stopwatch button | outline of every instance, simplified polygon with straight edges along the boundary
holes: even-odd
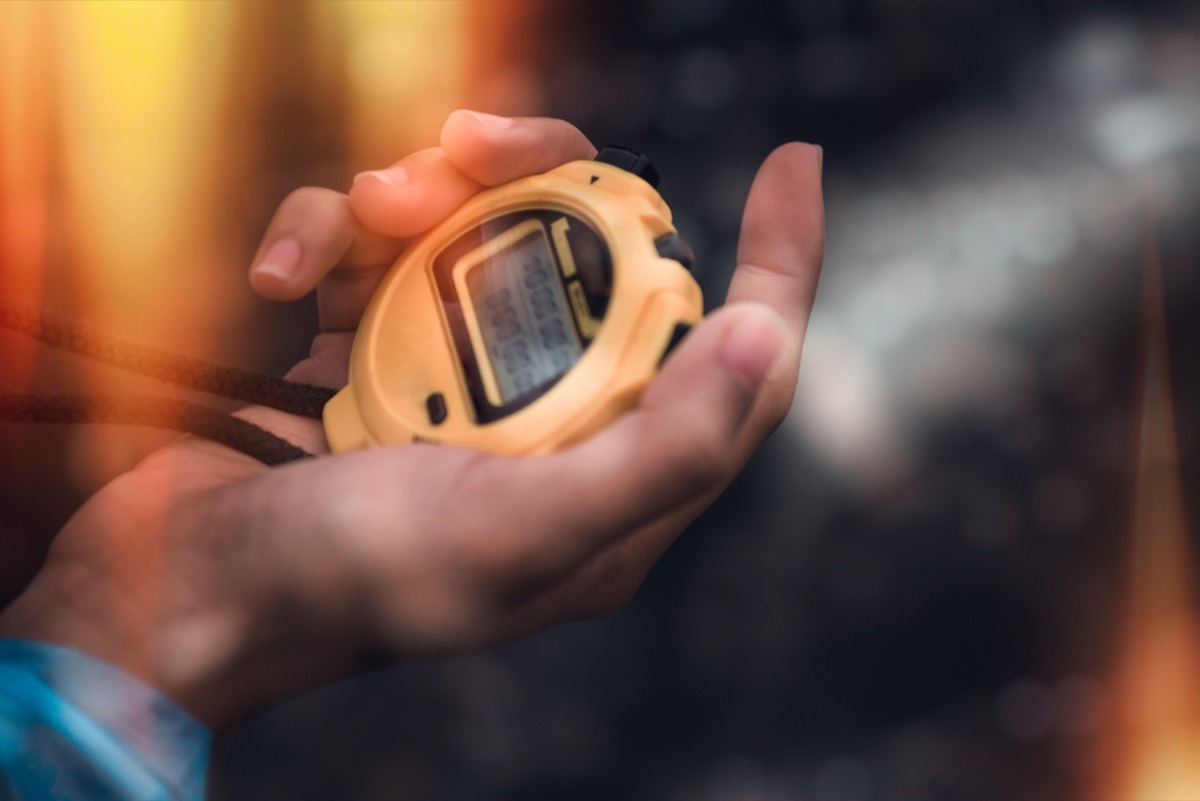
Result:
[[[661,367],[668,357],[689,332],[691,331],[692,325],[684,323],[677,323],[670,337],[659,360],[659,367]]]
[[[639,152],[627,148],[612,146],[606,146],[600,150],[595,160],[618,167],[643,179],[653,187],[657,188],[660,180],[659,173],[647,157]]]
[[[426,408],[431,425],[439,425],[447,418],[447,408],[444,396],[440,393],[431,393],[426,400]]]
[[[685,240],[676,232],[673,232],[654,239],[654,243],[658,253],[661,257],[675,260],[690,272],[694,264],[694,255],[692,250]]]

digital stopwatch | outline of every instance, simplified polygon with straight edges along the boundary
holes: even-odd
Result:
[[[479,193],[439,225],[414,242],[381,281],[356,332],[347,385],[324,408],[324,422],[330,449],[339,452],[386,444],[429,442],[467,446],[501,454],[536,454],[554,451],[593,433],[633,407],[670,350],[703,313],[701,291],[691,274],[692,252],[673,227],[670,210],[656,190],[658,175],[645,156],[623,148],[604,148],[594,161],[577,161]]]

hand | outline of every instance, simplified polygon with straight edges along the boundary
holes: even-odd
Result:
[[[626,603],[656,559],[729,482],[788,412],[794,391],[803,339],[824,249],[820,150],[794,143],[773,152],[760,169],[747,202],[729,304],[698,325],[671,357],[636,409],[590,439],[557,454],[532,458],[499,457],[447,446],[398,446],[314,459],[273,469],[208,441],[185,437],[153,454],[89,500],[58,534],[44,568],[23,595],[0,615],[0,633],[73,645],[159,686],[211,726],[227,724],[257,709],[384,659],[405,660],[481,649],[531,635],[558,622],[610,614]],[[304,188],[285,199],[265,235],[250,276],[256,291],[283,302],[317,290],[321,332],[289,378],[334,387],[345,384],[352,333],[375,287],[410,237],[438,223],[478,190],[596,154],[582,133],[560,120],[505,120],[456,111],[443,126],[441,146],[413,154],[387,170],[360,175],[349,195]],[[310,451],[326,451],[320,423],[257,407],[239,413]]]

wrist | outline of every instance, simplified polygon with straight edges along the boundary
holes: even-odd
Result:
[[[0,638],[10,638],[66,648],[96,659],[160,691],[209,727],[218,727],[236,719],[235,702],[243,695],[231,683],[238,673],[231,665],[245,649],[236,620],[203,622],[194,615],[180,618],[156,608],[162,605],[137,593],[126,594],[114,575],[98,575],[92,570],[52,558],[17,599],[0,613]]]
[[[20,596],[0,612],[0,636],[59,645],[92,656],[158,689],[211,727],[231,717],[223,699],[240,695],[227,684],[227,664],[245,649],[244,631],[234,617],[219,621],[212,611],[224,608],[218,601],[232,605],[231,584],[221,578],[221,570],[228,572],[228,560],[208,551],[219,546],[219,540],[201,530],[216,510],[213,503],[197,503],[183,515],[163,504],[148,505],[146,479],[127,481],[123,475],[94,496],[57,535],[44,565]]]
[[[188,494],[168,508],[147,508],[145,475],[132,482],[117,480],[91,499],[58,535],[44,566],[24,592],[0,614],[0,636],[57,644],[89,654],[160,690],[209,727],[219,729],[265,707],[353,672],[365,663],[361,633],[346,616],[320,622],[295,593],[288,594],[279,574],[287,557],[264,545],[278,540],[253,536],[252,509],[243,494],[220,490]]]

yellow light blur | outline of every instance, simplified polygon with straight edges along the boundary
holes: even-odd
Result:
[[[106,328],[208,355],[214,339],[213,330],[187,324],[188,337],[171,336],[167,328],[193,315],[177,315],[179,309],[218,318],[213,297],[197,291],[203,284],[179,280],[183,271],[200,272],[207,252],[204,235],[216,212],[211,177],[220,143],[218,112],[226,77],[233,5],[225,3],[194,3],[177,0],[153,3],[125,2],[68,3],[53,6],[59,81],[57,103],[63,146],[61,153],[64,229],[71,258],[67,269],[77,311],[100,322]],[[75,471],[85,484],[125,470],[145,447],[148,434],[85,427],[73,433]],[[88,391],[121,391],[126,378],[80,364]]]
[[[401,3],[359,2],[323,4],[322,14],[335,11],[344,18],[346,36],[349,41],[350,134],[352,157],[359,167],[373,167],[394,162],[412,150],[436,145],[442,121],[462,101],[464,69],[466,58],[464,32],[465,3],[440,0],[413,0]]]
[[[195,224],[207,220],[204,177],[212,165],[217,136],[217,113],[226,71],[232,7],[224,3],[152,2],[71,3],[60,7],[64,137],[69,145],[65,152],[67,188],[75,231],[83,245],[88,275],[103,276],[103,286],[96,286],[101,311],[112,304],[131,310],[142,309],[161,292],[173,252],[195,234]]]

